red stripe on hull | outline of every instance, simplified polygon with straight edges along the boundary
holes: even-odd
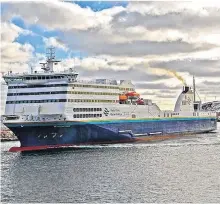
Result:
[[[127,140],[114,141],[104,142],[94,142],[78,144],[68,144],[52,145],[37,146],[23,147],[11,147],[9,150],[9,152],[16,152],[29,151],[46,150],[58,149],[67,148],[79,148],[81,146],[90,145],[105,144],[109,144],[126,143],[131,143],[136,141],[139,139],[131,139]]]
[[[56,149],[71,148],[76,149],[80,147],[81,146],[90,145],[94,145],[101,144],[99,145],[105,144],[109,144],[126,143],[130,143],[137,142],[141,143],[149,141],[154,141],[161,140],[172,139],[178,137],[182,135],[189,135],[187,134],[178,134],[176,135],[166,135],[154,136],[150,136],[135,138],[127,140],[112,141],[106,142],[95,142],[76,144],[67,144],[49,145],[39,146],[21,147],[11,147],[9,150],[9,152],[18,152],[29,151],[48,150]]]

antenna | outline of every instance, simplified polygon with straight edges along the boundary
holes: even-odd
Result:
[[[42,65],[41,69],[45,70],[45,72],[53,72],[53,67],[54,63],[55,65],[59,62],[60,62],[59,60],[55,60],[55,47],[49,47],[48,49],[47,47],[46,54],[47,58],[46,62],[42,63],[39,64],[43,64]]]
[[[48,47],[46,50],[47,59],[50,60],[56,59],[55,58],[55,47]]]
[[[194,99],[194,103],[196,100],[196,91],[195,78],[193,74],[193,89]]]
[[[33,72],[33,68],[34,67],[30,66],[31,70],[31,75]]]

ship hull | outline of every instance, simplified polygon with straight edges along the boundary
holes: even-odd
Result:
[[[217,127],[216,119],[210,118],[183,118],[185,119],[180,119],[140,120],[128,120],[106,121],[82,122],[74,122],[70,121],[62,122],[50,122],[34,124],[33,123],[11,124],[5,124],[18,138],[21,144],[21,147],[52,146],[61,145],[59,146],[89,144],[108,143],[132,142],[152,139],[162,139],[167,138],[167,135],[179,135],[191,133],[196,133],[209,132],[215,130]]]

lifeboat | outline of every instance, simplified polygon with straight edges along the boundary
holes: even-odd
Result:
[[[119,95],[119,100],[122,101],[126,101],[127,100],[127,96],[125,95]]]
[[[141,95],[136,92],[129,92],[125,94],[127,97],[134,98],[139,98],[140,96]]]

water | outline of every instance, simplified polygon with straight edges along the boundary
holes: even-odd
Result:
[[[67,202],[72,203],[89,202],[122,202],[126,203],[155,202],[184,202],[209,203],[213,202],[220,203],[220,123],[218,123],[218,132],[210,134],[182,137],[182,138],[152,143],[138,144],[122,144],[102,146],[85,146],[78,150],[20,154],[22,153],[11,153],[7,151],[11,146],[19,145],[18,142],[6,142],[1,144],[1,196],[2,202],[21,202],[25,203],[36,202],[52,203]]]

